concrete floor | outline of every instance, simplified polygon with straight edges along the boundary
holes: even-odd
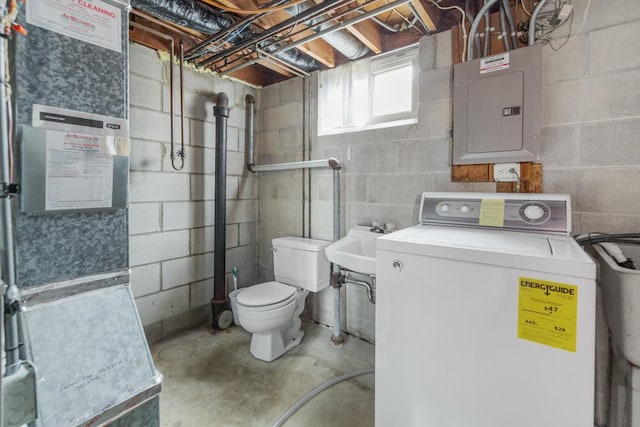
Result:
[[[152,354],[157,368],[164,376],[160,398],[161,425],[173,427],[192,426],[270,426],[303,395],[320,384],[344,373],[374,366],[374,346],[351,336],[341,348],[334,348],[330,343],[331,330],[324,326],[303,322],[304,340],[300,345],[273,362],[267,363],[253,358],[249,352],[250,334],[236,326],[213,335],[205,326],[151,346]],[[302,426],[307,427],[374,426],[374,375],[365,375],[336,385],[317,396],[290,418],[285,427]]]

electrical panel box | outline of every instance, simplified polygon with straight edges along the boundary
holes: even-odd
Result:
[[[454,65],[454,115],[453,138],[453,165],[488,163],[517,162],[538,160],[539,145],[541,126],[541,82],[542,46],[535,45]]]

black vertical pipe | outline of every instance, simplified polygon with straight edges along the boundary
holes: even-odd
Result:
[[[229,116],[228,99],[227,95],[221,92],[217,96],[216,104],[214,111],[216,130],[216,136],[215,147],[216,151],[215,168],[215,215],[214,244],[214,295],[211,301],[212,313],[212,326],[217,329],[217,318],[228,306],[225,289],[225,253],[226,241],[225,237],[226,225],[226,176],[227,154],[227,120]]]

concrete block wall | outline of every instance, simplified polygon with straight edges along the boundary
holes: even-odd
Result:
[[[638,231],[640,227],[640,187],[634,184],[640,179],[640,145],[637,140],[640,128],[640,51],[638,43],[634,42],[640,34],[640,3],[621,0],[612,0],[604,3],[592,1],[581,33],[571,38],[558,52],[546,45],[543,55],[543,127],[541,151],[545,192],[561,192],[573,195],[573,233],[600,232],[616,233]],[[587,0],[573,1],[575,9],[574,25],[583,21]],[[565,39],[566,32],[557,35],[553,45],[559,46]]]
[[[262,88],[258,91],[256,123],[256,164],[266,164],[297,161],[303,160],[303,79],[292,79],[281,83]],[[260,281],[273,280],[273,266],[271,246],[271,240],[279,236],[303,236],[303,171],[262,172],[258,173],[259,214],[258,277]]]
[[[184,125],[186,160],[182,171],[173,171],[169,157],[170,139],[169,62],[160,60],[155,51],[132,43],[130,49],[131,172],[130,177],[130,263],[132,267],[132,288],[147,335],[153,341],[175,332],[207,321],[210,316],[210,303],[213,293],[215,122],[213,114],[216,93],[224,92],[229,96],[230,114],[228,121],[227,180],[227,224],[226,228],[227,258],[227,273],[235,265],[239,270],[240,287],[255,283],[256,276],[258,188],[257,178],[245,172],[245,121],[244,98],[246,94],[257,95],[255,90],[240,83],[185,69],[184,82],[185,121]],[[175,149],[180,147],[178,74],[175,68]]]

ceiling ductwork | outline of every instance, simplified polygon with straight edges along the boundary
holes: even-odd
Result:
[[[357,40],[354,36],[343,30],[339,30],[324,35],[320,37],[350,60],[356,60],[369,53],[369,49],[363,44]],[[285,9],[290,15],[295,16],[312,7],[316,3],[310,2],[305,2]],[[322,31],[332,27],[336,23],[328,22],[324,22],[315,27],[316,32]],[[308,22],[309,26],[317,24],[324,20],[316,18]]]
[[[212,8],[203,5],[193,0],[130,0],[133,7],[160,19],[207,34],[215,34],[230,27],[235,23],[235,19]],[[305,71],[312,71],[319,68],[318,62],[296,50],[292,49],[275,55],[279,59],[295,67]],[[248,41],[260,32],[248,26],[225,41],[229,43],[237,44]],[[278,47],[274,45],[267,52]]]

